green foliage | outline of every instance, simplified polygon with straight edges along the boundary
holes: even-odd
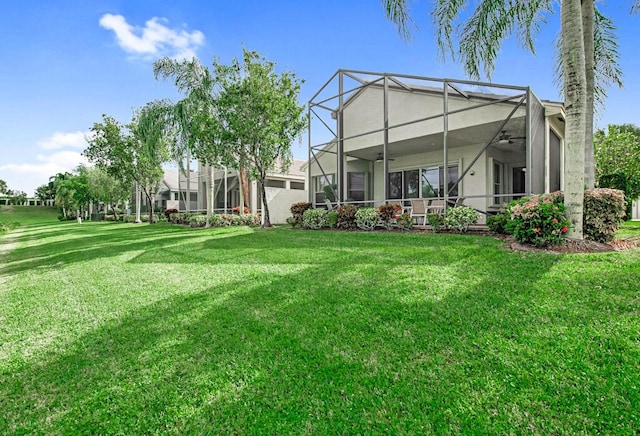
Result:
[[[371,231],[375,228],[379,220],[378,210],[374,208],[359,208],[355,214],[356,222],[357,227],[362,230]]]
[[[309,209],[304,212],[303,217],[303,227],[308,229],[317,230],[321,229],[328,226],[327,215],[327,211],[323,209]]]
[[[440,231],[444,226],[445,225],[444,220],[444,216],[440,214],[428,214],[427,217],[427,221],[429,224],[431,228],[434,233]]]
[[[338,212],[336,211],[329,211],[327,214],[327,223],[329,227],[333,229],[337,228],[338,218]]]
[[[175,208],[168,208],[163,211],[163,213],[167,218],[167,219],[172,221],[171,215],[180,213],[179,212],[179,210]]]
[[[631,202],[640,197],[640,129],[634,125],[626,124],[622,125],[609,125],[606,132],[601,129],[596,131],[594,138],[594,151],[596,166],[596,178],[600,187],[605,188],[620,189],[624,191],[627,204],[627,216],[631,211]]]
[[[243,49],[243,60],[234,59],[230,65],[224,65],[214,60],[214,79],[218,92],[213,104],[218,120],[216,124],[219,140],[224,146],[220,148],[222,162],[231,167],[238,169],[245,168],[254,180],[258,180],[263,190],[267,173],[274,171],[287,172],[292,160],[291,143],[300,136],[306,127],[306,117],[303,106],[298,103],[301,81],[291,72],[275,73],[275,63],[264,59],[256,52]],[[264,227],[271,227],[268,205],[263,194]]]
[[[312,204],[308,202],[299,202],[291,204],[290,211],[292,213],[292,217],[295,222],[295,226],[301,226],[303,222],[303,215],[305,211],[311,209]]]
[[[452,207],[448,208],[444,217],[444,223],[448,228],[461,233],[466,232],[471,224],[477,223],[479,217],[477,212],[474,208],[467,206],[460,206],[456,207]]]
[[[398,204],[385,204],[378,207],[378,211],[379,219],[387,230],[391,229],[396,222],[396,217],[398,217],[402,210],[402,207]]]
[[[566,208],[558,199],[562,197],[557,194],[553,194],[553,196],[534,196],[523,203],[519,202],[512,204],[509,208],[510,218],[505,227],[508,233],[512,234],[516,240],[522,243],[531,244],[537,246],[546,246],[561,243],[566,235],[569,227],[569,221],[566,216]]]
[[[409,229],[413,228],[413,220],[410,214],[406,213],[402,213],[402,214],[396,216],[396,222],[397,226],[401,229],[409,230]]]
[[[494,215],[488,216],[486,222],[487,226],[492,232],[500,234],[507,234],[506,226],[510,219],[510,213],[503,211]]]
[[[0,222],[0,235],[1,235],[5,234],[19,226],[21,224],[18,222]]]
[[[337,184],[328,184],[323,187],[323,191],[324,197],[327,200],[331,202],[335,202],[336,200]]]
[[[356,219],[356,215],[358,208],[354,205],[342,205],[336,210],[338,215],[338,219],[337,228],[347,230],[352,230],[357,228]]]
[[[619,224],[623,219],[625,215],[625,199],[623,191],[612,189],[601,188],[585,191],[584,204],[584,226],[585,238],[600,242],[608,242],[614,239]]]
[[[7,183],[3,180],[0,179],[0,195],[4,195],[7,193],[8,189]]]
[[[205,227],[207,223],[207,217],[204,215],[194,215],[189,218],[189,223],[190,227],[194,228],[201,227]]]
[[[301,225],[294,217],[287,217],[286,219],[286,223],[290,225],[293,228],[295,228]]]

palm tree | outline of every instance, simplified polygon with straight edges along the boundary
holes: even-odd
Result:
[[[172,113],[172,122],[177,131],[177,140],[173,148],[174,158],[181,164],[183,158],[193,153],[199,161],[205,163],[207,172],[205,181],[207,194],[207,226],[213,211],[214,203],[213,186],[213,166],[217,163],[217,144],[215,130],[210,128],[215,117],[213,102],[213,95],[214,81],[209,70],[196,59],[179,61],[165,57],[154,62],[154,74],[156,78],[172,78],[179,92],[185,93],[186,97],[175,104]]]
[[[582,239],[583,201],[583,190],[586,183],[592,187],[594,178],[593,155],[593,130],[594,96],[600,84],[594,82],[596,78],[619,83],[619,70],[616,63],[618,53],[610,53],[617,48],[614,39],[603,39],[607,44],[597,44],[596,35],[612,35],[593,27],[610,21],[598,20],[594,0],[561,0],[561,16],[560,61],[567,119],[566,130],[565,202],[572,225],[570,236]],[[545,15],[553,10],[554,0],[518,1],[494,1],[484,0],[479,2],[468,20],[460,27],[453,25],[470,1],[466,0],[435,0],[432,13],[437,29],[437,43],[443,55],[449,53],[463,63],[466,72],[473,78],[481,78],[481,69],[490,78],[502,41],[515,32],[523,46],[530,51],[535,52],[533,37]],[[381,0],[387,17],[397,25],[402,36],[407,37],[411,34],[412,22],[408,0]],[[633,0],[632,13],[640,12],[640,0]],[[454,35],[459,37],[459,50],[454,53],[453,40]],[[598,58],[603,62],[594,62]]]

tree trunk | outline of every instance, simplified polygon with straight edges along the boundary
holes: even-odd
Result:
[[[81,210],[79,209],[76,210],[76,215],[77,221],[78,223],[82,223],[82,221]]]
[[[213,209],[213,170],[211,165],[207,164],[206,167],[205,192],[206,190],[206,223],[205,227],[210,227],[212,211]]]
[[[594,0],[582,0],[582,16],[586,82],[586,108],[585,131],[585,177],[584,182],[587,189],[592,189],[595,185],[595,171],[594,148],[593,138],[594,110],[594,74],[595,68],[594,61],[595,57],[594,50]]]
[[[264,184],[264,178],[259,181],[261,191],[263,208],[262,213],[263,219],[262,228],[268,228],[272,227],[270,220],[270,216],[267,201],[266,192]]]
[[[242,199],[240,207],[240,215],[244,214],[244,208],[249,206],[249,186],[247,172],[245,166],[241,165],[238,172],[241,190],[242,190]]]
[[[139,182],[135,182],[135,190],[136,200],[135,198],[136,204],[136,216],[135,220],[136,224],[141,222],[140,216],[141,200],[141,195],[140,186]]]
[[[565,104],[567,119],[565,137],[565,205],[567,209],[571,225],[568,236],[579,239],[583,239],[583,217],[585,162],[585,142],[587,105],[585,59],[585,52],[580,0],[564,0],[561,7],[562,33],[563,44],[562,49],[563,70],[565,81]]]

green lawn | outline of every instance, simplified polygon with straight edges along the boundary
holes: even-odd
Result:
[[[398,233],[357,233],[237,228],[196,230],[163,224],[62,223],[33,219],[0,239],[0,313],[0,433],[73,434],[178,433],[182,434],[391,433],[610,433],[634,434],[640,426],[640,251],[579,255],[510,252],[497,240],[487,237]]]

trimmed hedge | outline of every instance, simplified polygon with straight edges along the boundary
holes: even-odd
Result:
[[[303,227],[308,229],[317,230],[321,229],[328,226],[327,211],[323,209],[306,209],[303,214]]]
[[[363,230],[368,231],[373,231],[379,220],[379,215],[377,209],[373,208],[359,208],[355,214],[357,227]]]
[[[583,229],[585,238],[600,242],[608,242],[613,240],[619,224],[624,218],[626,214],[626,204],[624,192],[618,189],[602,188],[598,188],[585,191],[584,202],[584,206]]]

